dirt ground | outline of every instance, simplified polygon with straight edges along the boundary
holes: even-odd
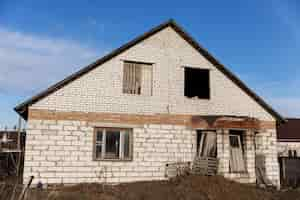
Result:
[[[191,176],[181,177],[168,181],[143,182],[123,184],[112,186],[105,186],[98,184],[81,184],[73,186],[58,187],[46,190],[31,189],[28,194],[26,199],[35,200],[98,200],[296,200],[300,199],[300,190],[282,191],[278,191],[271,189],[260,189],[254,186],[235,183],[218,176],[213,177],[199,176]]]

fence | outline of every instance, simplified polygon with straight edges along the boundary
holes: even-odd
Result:
[[[15,184],[11,183],[3,182],[0,183],[0,200],[25,200],[27,199],[26,196],[28,190],[31,184],[34,177],[32,176],[29,181],[27,185],[18,184],[20,183],[16,182]]]
[[[280,160],[281,184],[282,186],[291,187],[299,187],[300,185],[300,157],[281,157]]]

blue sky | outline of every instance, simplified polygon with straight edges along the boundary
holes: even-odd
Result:
[[[0,0],[0,126],[13,126],[17,121],[17,115],[13,112],[13,107],[27,98],[84,66],[131,39],[170,18],[174,19],[181,25],[198,41],[269,103],[284,116],[295,117],[300,117],[300,11],[300,2],[296,0],[270,0],[196,1],[128,1],[66,1],[38,1]]]

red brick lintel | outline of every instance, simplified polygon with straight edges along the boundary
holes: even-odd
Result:
[[[94,122],[113,123],[132,124],[136,125],[145,124],[165,124],[180,125],[189,126],[193,128],[223,128],[250,129],[254,129],[258,130],[263,129],[276,129],[276,121],[263,121],[254,119],[246,118],[240,118],[234,119],[223,117],[221,117],[212,124],[207,123],[207,121],[200,116],[190,115],[168,114],[158,114],[148,115],[136,114],[114,113],[107,113],[85,112],[66,112],[49,110],[31,109],[29,111],[28,119],[43,120],[70,120],[79,121]]]

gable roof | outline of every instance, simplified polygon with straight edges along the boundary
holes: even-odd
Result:
[[[59,82],[53,85],[47,89],[41,92],[15,107],[14,110],[20,114],[23,118],[27,119],[28,111],[28,107],[45,97],[63,87],[76,79],[89,72],[98,66],[118,55],[123,52],[142,41],[146,39],[165,28],[170,27],[174,29],[179,35],[193,47],[203,56],[215,66],[219,70],[224,74],[240,88],[245,92],[267,111],[279,121],[284,121],[283,117],[278,113],[261,98],[257,95],[249,88],[236,76],[223,65],[205,49],[194,39],[177,24],[174,20],[171,19],[153,28],[147,32],[141,35],[129,42],[118,48],[114,50],[110,53],[99,59],[75,73],[71,75]]]
[[[279,141],[287,141],[285,142],[291,141],[295,141],[300,142],[300,118],[287,118],[286,121],[287,119],[286,123],[283,124],[277,127],[277,137]]]

